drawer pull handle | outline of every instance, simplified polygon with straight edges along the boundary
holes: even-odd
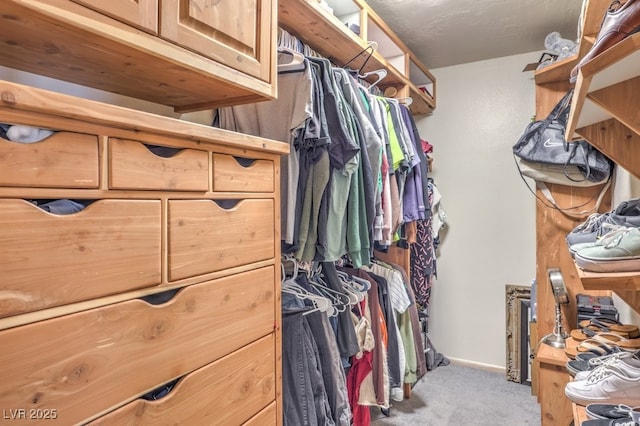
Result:
[[[248,158],[234,156],[235,161],[241,166],[247,168],[253,165],[257,160]]]
[[[160,386],[144,395],[140,398],[151,401],[159,400],[165,397],[174,389],[178,382],[179,382],[180,378],[178,378]]]
[[[160,305],[168,302],[182,289],[178,288],[176,289],[172,289],[142,297],[140,299],[152,305]]]
[[[155,155],[159,157],[165,158],[169,158],[174,156],[178,154],[183,149],[162,146],[156,145],[149,145],[145,144],[145,147]]]
[[[241,201],[242,200],[236,199],[227,199],[223,200],[211,200],[213,201],[221,208],[225,210],[230,210],[236,207]]]

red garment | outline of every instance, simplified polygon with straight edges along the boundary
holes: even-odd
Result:
[[[371,421],[369,407],[358,404],[360,392],[360,386],[364,379],[372,370],[372,352],[364,351],[362,358],[351,357],[351,366],[346,379],[348,395],[353,417],[353,426],[369,426]]]
[[[433,145],[432,145],[427,141],[423,139],[421,139],[421,143],[423,151],[423,152],[427,153],[431,153],[433,150]]]

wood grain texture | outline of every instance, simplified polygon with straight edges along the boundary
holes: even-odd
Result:
[[[234,352],[183,377],[167,396],[155,401],[138,399],[90,423],[91,426],[106,425],[125,425],[130,426],[141,425],[166,425],[169,421],[174,424],[194,425],[198,424],[215,425],[239,425],[257,415],[261,414],[266,423],[260,425],[275,424],[275,409],[263,414],[259,412],[275,399],[275,377],[273,366],[275,356],[273,335],[269,335]]]
[[[289,144],[255,136],[242,134],[212,127],[187,122],[172,118],[107,104],[4,81],[0,81],[0,118],[11,117],[14,121],[5,121],[11,123],[18,119],[20,124],[39,124],[50,123],[46,127],[55,129],[74,128],[83,128],[89,133],[95,133],[97,128],[112,136],[122,135],[136,140],[141,138],[151,143],[155,139],[159,145],[193,147],[193,143],[210,145],[210,149],[218,150],[228,148],[243,151],[252,149],[262,153],[285,154],[289,152]],[[24,115],[33,117],[28,123],[19,118]],[[60,127],[62,122],[67,127]]]
[[[69,215],[56,215],[48,213],[24,200],[0,199],[0,280],[0,317],[17,314],[159,284],[161,279],[160,272],[160,233],[161,225],[160,202],[151,200],[99,200],[77,213]]]
[[[143,142],[110,138],[108,143],[109,147],[109,187],[115,189],[183,191],[209,191],[209,157],[207,152],[203,150],[183,149],[174,156],[167,158],[159,157],[149,150]]]
[[[640,158],[640,134],[637,134],[625,126],[615,119],[611,119],[604,122],[575,130],[585,139],[599,150],[608,156],[637,178],[640,178],[640,163],[637,158]]]
[[[99,166],[98,139],[96,135],[65,132],[57,132],[44,140],[36,143],[28,144],[8,141],[0,137],[0,186],[37,187],[79,188],[97,188],[99,183],[98,178]]]
[[[274,224],[274,201],[270,199],[240,200],[233,208],[223,208],[211,200],[170,200],[168,208],[168,250],[169,280],[175,280],[198,275],[266,259],[273,258],[275,237]]]
[[[276,403],[270,405],[263,410],[245,423],[244,422],[244,426],[275,426],[281,423],[282,421],[280,416],[277,416]]]
[[[270,51],[272,33],[276,30],[270,26],[275,1],[269,0],[224,0],[215,2],[200,0],[159,0],[162,13],[161,18],[160,36],[170,41],[192,50],[243,73],[268,82],[271,70]]]
[[[550,426],[569,425],[573,419],[571,401],[565,396],[564,391],[566,384],[569,380],[569,375],[566,370],[566,366],[560,366],[538,361],[538,367],[540,374],[539,391],[538,395],[541,407],[541,426]]]
[[[548,276],[548,270],[552,268],[560,268],[567,291],[570,303],[561,307],[564,330],[570,330],[576,327],[577,318],[576,297],[577,293],[586,293],[596,295],[609,295],[607,291],[585,292],[566,244],[566,235],[587,217],[588,213],[578,214],[592,208],[601,188],[600,186],[584,188],[547,184],[559,206],[563,208],[579,206],[566,214],[545,204],[541,201],[536,202],[536,272],[537,294],[537,318],[536,331],[539,340],[553,331],[555,322],[555,302]],[[532,378],[532,387],[536,389],[541,409],[541,422],[543,426],[568,425],[572,419],[571,401],[564,396],[564,387],[569,378],[565,365],[559,360],[550,361],[545,358],[545,345],[539,345],[536,341],[536,374]],[[543,119],[569,89],[568,78],[562,81],[536,85],[536,119]],[[605,195],[599,212],[610,211],[610,195]],[[536,194],[539,200],[547,200],[538,188]]]
[[[269,267],[184,288],[168,302],[158,305],[151,305],[141,300],[133,300],[7,330],[0,332],[0,367],[3,377],[0,387],[0,407],[55,408],[59,412],[56,421],[46,420],[44,424],[70,425],[85,421],[98,413],[108,411],[153,389],[160,385],[206,365],[262,337],[273,333],[274,315],[274,267]]]
[[[275,0],[262,0],[265,13],[272,13],[258,31],[266,33],[269,44],[259,47],[257,51],[264,63],[265,74],[263,80],[233,68],[226,63],[210,59],[213,53],[208,50],[208,56],[179,46],[68,0],[5,0],[0,3],[0,41],[6,46],[0,59],[2,65],[165,105],[185,108],[206,103],[235,104],[271,99],[275,96],[273,83],[275,64],[271,64],[272,33],[276,29],[275,12],[268,12]]]
[[[246,192],[274,192],[274,165],[273,161],[265,160],[256,160],[245,166],[239,163],[235,156],[213,153],[213,191]]]
[[[410,76],[406,76],[390,64],[378,51],[374,51],[372,55],[366,55],[363,51],[367,46],[367,25],[368,19],[370,15],[405,52],[410,51],[365,2],[361,1],[356,2],[361,9],[361,38],[349,30],[338,18],[321,8],[317,0],[278,0],[278,21],[279,25],[321,54],[340,66],[349,63],[350,68],[359,69],[363,72],[377,70],[382,68],[387,70],[388,74],[380,84],[381,89],[388,86],[409,86],[414,103],[411,109],[414,114],[430,114],[436,106],[435,99],[428,96],[419,90],[410,80]],[[433,81],[435,87],[435,77]]]
[[[106,2],[101,0],[71,0],[77,3],[82,4],[90,8],[113,18],[137,27],[153,34],[157,34],[158,30],[158,0],[124,0],[110,1]]]
[[[638,99],[640,96],[640,76],[624,81],[591,93],[587,95],[591,100],[607,111],[618,121],[624,126],[630,129],[636,136],[640,137],[640,109],[638,109]]]

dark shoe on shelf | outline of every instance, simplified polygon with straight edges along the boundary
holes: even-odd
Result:
[[[598,55],[619,42],[628,36],[640,30],[640,0],[613,0],[603,19],[599,33],[593,46],[573,69],[570,76],[570,82],[575,83],[579,69],[586,63]]]
[[[590,419],[630,419],[631,407],[624,404],[600,404],[596,403],[587,405],[585,410],[587,415]]]

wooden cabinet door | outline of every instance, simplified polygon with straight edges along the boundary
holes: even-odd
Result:
[[[162,13],[160,27],[160,36],[164,38],[253,77],[269,82],[271,77],[272,37],[276,28],[276,15],[275,0],[160,0]]]
[[[158,0],[71,0],[77,3],[81,4],[103,14],[107,15],[113,18],[140,28],[157,35],[158,29]]]

